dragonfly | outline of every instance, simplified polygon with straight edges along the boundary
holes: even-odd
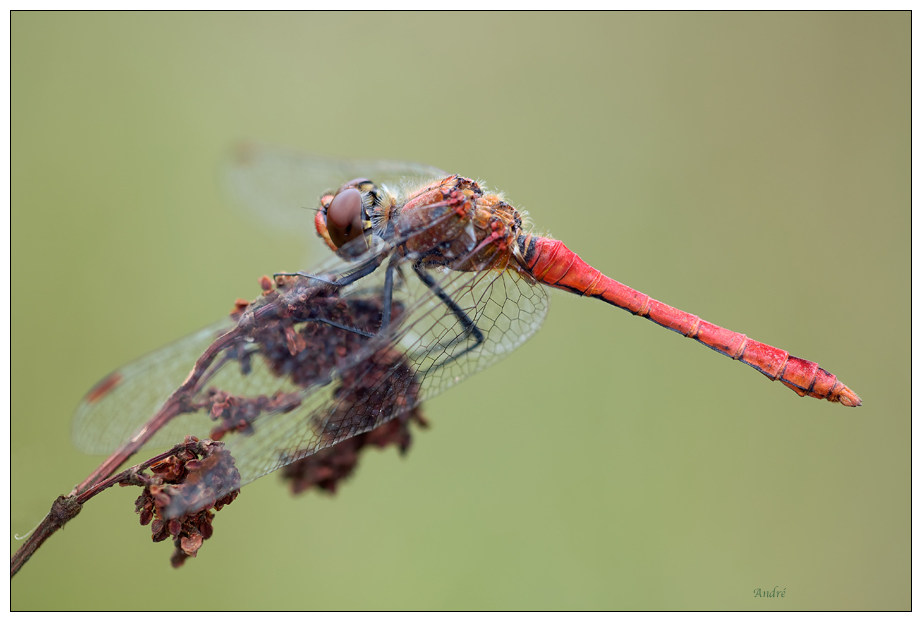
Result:
[[[832,374],[811,362],[671,307],[618,282],[583,261],[561,241],[530,233],[528,220],[499,193],[490,191],[482,183],[428,166],[404,162],[337,159],[261,145],[242,146],[227,167],[227,182],[239,202],[273,225],[291,230],[304,230],[311,213],[303,208],[319,198],[312,224],[330,254],[311,270],[278,274],[262,280],[263,294],[253,302],[239,301],[233,313],[218,322],[113,371],[87,393],[74,415],[73,439],[79,449],[92,453],[112,453],[109,461],[120,461],[143,447],[175,444],[187,435],[224,440],[240,477],[213,478],[214,496],[223,495],[288,464],[384,424],[508,355],[537,332],[548,312],[548,287],[590,297],[639,315],[751,367],[801,395],[859,407],[861,398]],[[202,500],[175,500],[167,517],[195,512]]]

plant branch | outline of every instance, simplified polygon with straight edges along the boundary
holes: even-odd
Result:
[[[15,575],[45,541],[68,522],[79,514],[85,502],[107,489],[117,484],[127,484],[144,485],[140,473],[154,464],[197,445],[197,441],[188,440],[183,443],[175,446],[168,451],[86,488],[83,492],[59,497],[53,503],[51,509],[43,520],[11,558],[11,578]]]

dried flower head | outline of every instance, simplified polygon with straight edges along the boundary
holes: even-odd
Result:
[[[410,423],[412,422],[422,428],[428,427],[428,421],[422,416],[420,407],[406,412],[368,432],[360,434],[282,467],[281,476],[288,480],[293,493],[300,494],[315,486],[323,491],[334,494],[340,481],[349,477],[353,472],[363,449],[370,446],[384,448],[396,444],[401,454],[405,453],[411,444]]]
[[[290,480],[293,492],[302,492],[314,486],[333,493],[339,482],[353,473],[363,447],[396,445],[405,453],[411,441],[409,427],[411,421],[424,428],[426,424],[416,403],[420,387],[418,380],[406,356],[396,348],[385,347],[370,353],[361,354],[368,344],[369,335],[380,329],[384,301],[380,295],[340,296],[336,290],[316,286],[309,298],[298,297],[306,281],[300,277],[278,276],[273,284],[265,277],[261,278],[262,297],[252,304],[257,307],[266,303],[284,304],[285,311],[272,321],[261,321],[251,334],[256,349],[242,350],[235,356],[245,374],[252,356],[261,356],[275,375],[287,377],[293,384],[304,387],[327,382],[334,370],[340,375],[332,411],[317,414],[311,421],[320,445],[326,447],[283,468],[282,476]],[[248,398],[213,391],[207,396],[208,404],[196,404],[197,408],[210,408],[211,417],[222,424],[211,433],[215,440],[228,431],[251,432],[252,422],[264,412],[284,412],[300,405],[298,393]],[[391,305],[391,317],[396,321],[404,311],[403,305],[395,299]],[[375,427],[367,432],[349,437],[357,429]],[[239,304],[240,318],[247,307]]]
[[[231,456],[222,443],[206,439],[200,441],[194,437],[186,437],[186,443],[177,446],[175,454],[150,466],[152,475],[144,479],[144,490],[135,503],[142,525],[151,525],[152,538],[155,543],[173,537],[175,549],[171,562],[174,567],[180,567],[188,557],[195,557],[203,542],[213,534],[213,508],[216,512],[232,502],[239,494],[240,479]],[[193,513],[177,516],[171,516],[170,505],[199,508]],[[217,499],[215,491],[231,490]]]

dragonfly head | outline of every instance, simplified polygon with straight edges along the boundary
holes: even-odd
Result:
[[[334,251],[340,252],[348,245],[350,255],[356,248],[360,253],[368,249],[368,239],[373,231],[372,212],[379,202],[379,191],[371,180],[359,178],[346,183],[334,193],[325,194],[321,199],[321,208],[315,219],[315,225],[318,233]],[[353,244],[349,243],[360,238],[366,241],[364,245],[360,242]]]

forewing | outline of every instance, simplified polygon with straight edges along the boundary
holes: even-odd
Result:
[[[189,395],[188,412],[176,417],[147,446],[179,443],[187,434],[224,440],[240,474],[239,486],[324,448],[373,429],[497,361],[527,340],[538,329],[546,314],[548,299],[544,289],[506,264],[469,272],[441,268],[423,269],[429,278],[421,278],[412,267],[418,258],[407,256],[395,261],[392,324],[381,331],[385,267],[347,287],[276,307],[287,311],[257,325],[259,329],[218,355],[194,394]],[[230,322],[217,325],[130,364],[92,390],[77,413],[74,439],[86,450],[114,449],[133,434],[183,381],[199,356],[219,333],[230,326]],[[297,300],[297,292],[317,288],[318,279],[298,277],[250,308],[267,303],[276,294],[289,302]],[[362,264],[332,257],[312,273],[324,279],[336,279]],[[171,517],[199,508],[190,501],[185,507],[177,500],[169,511]],[[434,208],[431,221],[449,217]],[[232,491],[217,488],[215,498]],[[467,229],[463,225],[451,235],[460,235]]]
[[[297,370],[306,361],[315,361],[320,351],[339,348],[352,351],[333,367],[329,375],[304,388],[290,375],[281,379],[268,369],[266,356],[254,357],[251,377],[246,380],[232,367],[223,378],[217,376],[210,386],[250,400],[267,399],[278,393],[293,396],[279,402],[297,405],[286,410],[281,408],[260,413],[246,433],[236,433],[224,439],[239,471],[240,486],[315,452],[375,428],[504,357],[530,337],[540,327],[549,305],[546,291],[514,271],[497,269],[478,272],[433,272],[438,287],[455,300],[463,317],[473,319],[484,340],[477,346],[467,322],[435,295],[437,289],[424,284],[406,263],[400,267],[394,294],[395,320],[390,329],[363,341],[355,341],[340,329],[311,327],[312,335],[293,368]],[[349,318],[365,329],[380,309],[383,268],[341,294],[340,303],[350,305]],[[174,516],[197,508],[176,506],[170,511]],[[216,498],[232,491],[215,490]]]
[[[389,330],[370,337],[380,326],[383,304],[381,285],[385,272],[381,270],[349,288],[296,303],[298,289],[313,280],[306,278],[293,279],[279,289],[284,304],[278,308],[294,309],[291,315],[258,323],[258,328],[239,344],[204,382],[192,401],[195,413],[180,416],[174,423],[180,425],[182,419],[207,417],[213,420],[211,438],[224,441],[240,475],[237,485],[227,479],[214,490],[213,499],[297,459],[371,429],[415,407],[419,385],[409,359],[392,344]],[[197,509],[196,499],[175,498],[167,514],[175,516]],[[392,308],[398,322],[404,306],[402,301],[395,301]]]
[[[94,386],[81,401],[73,416],[72,439],[77,448],[87,453],[96,454],[111,453],[133,436],[150,418],[154,416],[170,394],[182,384],[198,358],[215,338],[233,327],[235,323],[227,318],[139,358],[114,371]],[[186,423],[186,434],[207,436],[208,429]]]
[[[79,450],[92,454],[110,454],[130,439],[155,415],[174,391],[184,382],[198,359],[216,338],[235,326],[235,321],[227,317],[211,325],[141,357],[117,369],[98,382],[81,400],[72,418],[72,440]],[[166,425],[145,446],[149,448],[164,447],[181,442],[186,435],[208,438],[215,425],[206,413],[193,413],[179,416]],[[355,264],[330,253],[324,260],[316,265],[311,273],[331,278],[348,272]],[[262,377],[258,366],[253,376],[244,376],[231,383],[227,390],[238,391],[242,394],[250,394],[278,379]],[[215,379],[223,379],[229,374],[223,369],[216,373]],[[224,365],[220,358],[214,366]]]
[[[237,147],[226,167],[225,180],[230,193],[237,203],[266,223],[287,231],[310,231],[313,226],[313,209],[319,208],[319,199],[326,191],[334,191],[351,179],[365,177],[380,185],[388,185],[394,190],[407,185],[414,185],[447,176],[446,172],[434,167],[406,162],[379,160],[357,160],[343,159],[254,143],[247,143]]]
[[[494,269],[475,272],[454,272],[446,269],[430,271],[438,287],[454,301],[459,309],[453,311],[437,297],[420,297],[407,315],[395,338],[411,360],[421,380],[420,400],[429,399],[466,378],[491,366],[527,341],[540,327],[546,317],[549,301],[546,290],[512,269]],[[471,331],[456,311],[473,321],[477,329]],[[478,344],[476,330],[480,332],[483,341]]]

